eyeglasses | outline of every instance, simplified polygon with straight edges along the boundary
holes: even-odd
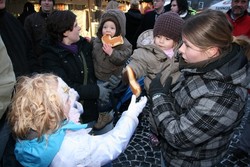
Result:
[[[161,0],[153,0],[154,3],[157,3],[163,1]]]

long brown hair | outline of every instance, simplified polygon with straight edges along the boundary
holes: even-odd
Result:
[[[231,24],[224,13],[220,11],[212,10],[208,9],[198,14],[187,20],[184,24],[182,31],[182,36],[188,39],[191,43],[200,48],[203,50],[205,50],[213,46],[214,47],[218,47],[220,53],[227,52],[231,49],[231,47],[232,43],[236,43],[242,46],[244,50],[247,57],[250,57],[250,42],[249,38],[240,36],[235,38],[232,34],[233,28]]]

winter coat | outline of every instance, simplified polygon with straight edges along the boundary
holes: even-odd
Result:
[[[53,167],[63,167],[61,166],[70,167],[82,166],[87,167],[98,167],[102,166],[115,159],[125,150],[139,122],[137,117],[134,117],[124,112],[114,128],[108,133],[102,135],[94,136],[89,134],[89,129],[84,129],[84,125],[74,124],[70,122],[62,127],[54,133],[48,136],[43,136],[42,141],[38,142],[36,138],[32,140],[18,140],[16,146],[15,150],[15,154],[17,159],[23,166],[30,167],[42,167],[46,166]]]
[[[126,62],[131,55],[132,53],[132,46],[125,37],[126,31],[125,25],[126,23],[126,19],[124,13],[123,13],[119,10],[109,9],[103,15],[101,19],[101,24],[103,19],[104,20],[106,19],[104,18],[111,16],[116,17],[120,25],[121,29],[121,34],[123,38],[124,42],[124,44],[119,45],[115,47],[113,47],[113,51],[111,55],[110,56],[105,53],[102,48],[103,46],[102,42],[100,38],[95,38],[93,42],[93,52],[92,52],[95,71],[95,74],[98,79],[103,81],[107,81],[110,77],[111,75],[115,75],[117,76],[121,75],[121,74]]]
[[[139,9],[129,9],[127,13],[125,13],[126,19],[126,37],[131,44],[132,44],[133,48],[133,51],[136,47],[136,40],[134,38],[135,33],[139,26],[140,26],[143,16],[141,13]]]
[[[13,69],[12,63],[9,57],[5,46],[2,40],[1,35],[0,38],[0,64],[1,62],[0,69],[0,109],[0,121],[7,108],[10,103],[12,92],[14,88],[15,80],[16,82],[15,75]]]
[[[148,91],[150,83],[151,83],[151,79],[155,78],[156,74],[161,73],[162,73],[161,81],[163,85],[164,84],[167,77],[172,76],[173,78],[173,82],[175,82],[179,76],[180,73],[178,63],[175,57],[171,58],[171,59],[167,57],[163,50],[158,47],[154,44],[153,34],[153,30],[151,29],[142,33],[139,37],[137,43],[137,48],[139,49],[134,50],[134,52],[131,57],[128,64],[133,70],[137,79],[144,77],[144,86],[146,91]]]
[[[42,10],[39,11],[39,12],[31,14],[32,15],[27,16],[24,23],[24,28],[32,44],[33,51],[37,59],[37,63],[36,70],[39,71],[41,67],[40,57],[43,53],[42,48],[40,45],[41,40],[45,37],[46,31],[46,26],[47,18],[49,14],[42,12]]]
[[[36,61],[33,56],[29,41],[23,28],[23,27],[19,21],[12,15],[5,10],[7,9],[1,9],[0,12],[0,34],[2,38],[4,44],[7,50],[7,52],[12,62],[13,67],[15,74],[16,78],[17,77],[21,75],[26,75],[30,73],[30,67],[34,65]]]
[[[80,40],[76,43],[78,47],[78,53],[74,54],[68,50],[64,48],[58,44],[50,44],[47,39],[43,40],[41,44],[46,51],[41,57],[42,66],[45,72],[51,72],[57,75],[63,79],[68,85],[76,90],[80,96],[79,100],[83,103],[84,112],[82,116],[82,120],[84,123],[93,121],[98,118],[97,105],[96,101],[99,96],[99,89],[96,83],[96,78],[94,72],[92,57],[92,45],[84,38],[80,37]],[[84,64],[80,53],[83,53],[84,57],[86,61],[87,69],[86,67],[87,73],[84,69],[85,64]],[[83,84],[85,77],[87,74],[87,83]]]
[[[161,141],[161,150],[167,166],[180,167],[180,166],[191,167],[201,167],[214,166],[219,163],[227,151],[234,132],[234,128],[238,126],[244,113],[248,95],[247,90],[250,86],[250,72],[249,63],[240,46],[234,44],[231,51],[223,55],[218,59],[199,67],[192,64],[183,63],[184,60],[180,61],[181,75],[176,85],[172,87],[168,95],[160,93],[153,96],[153,109],[152,113],[160,135]]]
[[[226,15],[228,19],[231,23],[233,27],[233,35],[236,36],[244,35],[248,37],[249,39],[250,37],[250,17],[247,12],[246,10],[244,14],[244,15],[239,18],[235,20],[232,19],[230,15],[231,15],[231,8],[227,13]]]

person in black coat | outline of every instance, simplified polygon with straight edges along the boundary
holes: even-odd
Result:
[[[23,11],[18,18],[18,19],[22,24],[23,26],[26,18],[26,17],[30,15],[31,14],[36,12],[34,8],[34,6],[31,2],[27,2],[24,4]]]
[[[143,16],[140,11],[139,8],[139,0],[131,0],[130,3],[130,8],[126,14],[125,12],[126,20],[126,36],[125,36],[132,45],[133,47],[133,51],[136,47],[136,40],[133,38],[135,33],[135,30],[140,26]]]
[[[6,0],[0,0],[0,35],[2,39],[3,43],[2,48],[5,48],[7,52],[7,55],[0,55],[1,56],[9,56],[12,64],[15,76],[17,78],[22,75],[30,75],[32,71],[30,70],[33,65],[36,61],[32,55],[32,51],[30,47],[30,43],[23,27],[19,21],[11,14],[7,11],[5,6]],[[7,109],[4,115],[0,119],[0,144],[1,142],[0,151],[0,162],[1,160],[0,167],[17,167],[20,165],[16,160],[14,154],[14,149],[15,141],[12,135],[6,119],[5,118],[5,114],[9,111]],[[6,94],[6,96],[12,96],[7,94]],[[4,78],[0,78],[1,80]]]
[[[94,68],[92,58],[92,44],[88,42],[85,38],[82,38],[79,34],[81,29],[78,25],[76,21],[76,15],[69,11],[55,11],[48,17],[47,24],[46,28],[48,36],[41,41],[41,45],[45,52],[41,56],[41,62],[44,72],[51,72],[57,75],[63,79],[69,86],[75,89],[78,93],[80,97],[79,101],[83,104],[84,112],[81,116],[81,123],[87,123],[95,121],[98,119],[97,99],[100,99],[109,97],[110,90],[106,87],[104,87],[108,85],[100,84],[101,85],[96,84],[96,78],[94,72]]]

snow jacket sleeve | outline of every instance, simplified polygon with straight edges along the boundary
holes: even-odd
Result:
[[[69,167],[82,166],[95,167],[99,167],[113,160],[119,156],[125,149],[138,124],[138,120],[137,117],[132,117],[128,115],[124,112],[122,116],[117,123],[114,129],[107,133],[102,135],[96,136],[92,136],[87,133],[87,130],[83,129],[82,131],[71,132],[67,134],[61,146],[60,150],[55,157],[50,166],[52,167],[57,166],[65,166]]]
[[[13,89],[16,81],[15,76],[13,69],[12,63],[7,53],[6,47],[5,46],[2,40],[1,35],[0,38],[0,64],[1,62],[0,69],[0,109],[0,120],[1,118],[5,112],[10,102]]]

